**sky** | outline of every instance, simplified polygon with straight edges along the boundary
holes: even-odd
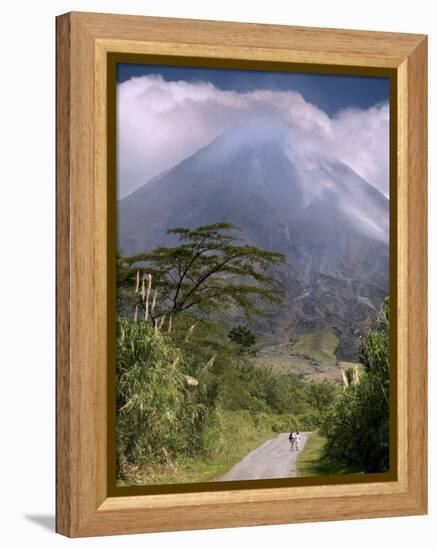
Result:
[[[117,64],[117,185],[119,198],[129,194],[155,176],[171,168],[207,144],[229,127],[243,121],[261,117],[286,126],[294,142],[299,144],[304,158],[326,155],[344,162],[388,197],[389,179],[389,79],[382,77],[371,77],[294,73],[230,69],[215,69],[129,64]]]

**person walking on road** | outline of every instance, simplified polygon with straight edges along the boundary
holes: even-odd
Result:
[[[289,435],[289,439],[291,450],[293,451],[294,444],[295,440],[296,434],[295,432],[291,432]]]
[[[297,451],[301,450],[300,449],[301,436],[300,432],[296,432],[294,442],[295,442],[296,450]]]

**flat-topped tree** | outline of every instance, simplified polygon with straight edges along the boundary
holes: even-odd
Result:
[[[236,305],[248,316],[260,313],[257,305],[263,302],[279,303],[284,295],[276,280],[266,273],[271,265],[286,263],[284,254],[264,250],[243,242],[236,234],[241,229],[229,223],[217,223],[212,225],[202,226],[194,229],[180,228],[168,229],[167,234],[178,236],[180,243],[174,246],[156,248],[151,251],[128,257],[118,257],[117,268],[118,286],[134,288],[146,274],[152,275],[153,291],[158,293],[154,310],[147,315],[153,320],[164,315],[177,315],[184,312],[203,312],[225,310]],[[140,293],[137,305],[145,306],[145,301],[141,299]]]

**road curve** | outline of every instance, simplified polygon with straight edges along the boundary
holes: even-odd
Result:
[[[282,478],[297,477],[296,459],[305,446],[307,442],[310,432],[301,432],[301,440],[300,451],[291,451],[288,439],[289,433],[281,433],[275,438],[269,440],[259,447],[248,454],[225,474],[217,479],[217,481],[225,481]]]

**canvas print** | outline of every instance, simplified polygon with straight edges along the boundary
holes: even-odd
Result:
[[[389,79],[376,77],[119,63],[117,67],[116,100],[117,197],[116,218],[117,245],[116,274],[116,482],[119,487],[378,473],[389,470],[390,352],[389,293]]]

